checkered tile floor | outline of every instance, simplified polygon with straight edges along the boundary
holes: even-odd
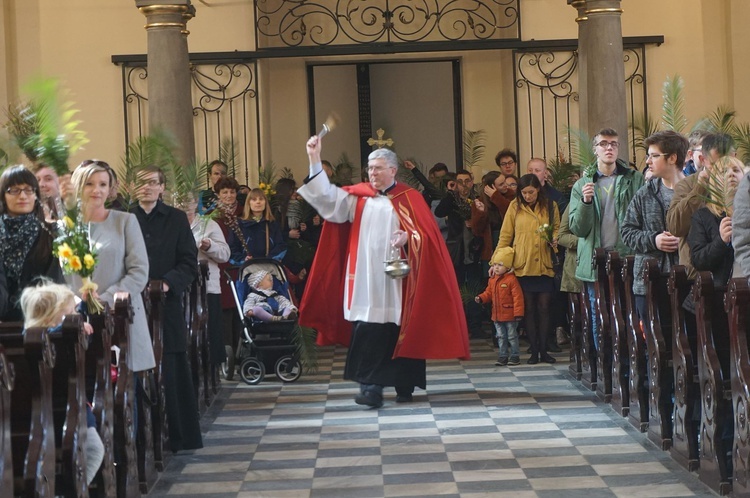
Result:
[[[175,456],[149,496],[218,497],[363,497],[435,496],[474,497],[647,497],[716,496],[692,474],[685,471],[611,410],[567,375],[567,353],[558,354],[558,363],[495,368],[495,355],[490,340],[473,340],[471,361],[428,361],[428,392],[418,391],[412,404],[395,404],[393,389],[386,389],[386,404],[379,410],[366,410],[352,402],[358,386],[341,380],[346,350],[329,348],[321,350],[319,372],[284,386],[272,375],[256,386],[224,381],[222,393],[205,417],[204,449]]]

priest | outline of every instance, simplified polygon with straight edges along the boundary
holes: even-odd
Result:
[[[383,387],[395,386],[397,402],[411,402],[415,387],[426,388],[425,359],[469,358],[468,334],[456,278],[445,244],[431,212],[418,191],[395,181],[398,163],[395,153],[385,148],[373,151],[368,158],[368,182],[344,188],[333,186],[321,171],[321,139],[315,135],[306,142],[311,172],[298,192],[326,220],[300,309],[300,323],[318,330],[318,345],[341,344],[349,347],[343,378],[360,383],[360,393],[354,398],[357,404],[378,408],[383,405]],[[403,279],[395,279],[385,273],[385,263],[394,250],[408,261],[412,271]]]

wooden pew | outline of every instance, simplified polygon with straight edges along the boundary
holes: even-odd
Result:
[[[15,372],[14,389],[11,394],[11,431],[12,461],[14,477],[13,492],[15,496],[34,497],[53,497],[55,490],[55,448],[52,406],[52,369],[54,365],[54,352],[47,330],[43,328],[31,328],[24,332],[22,323],[1,323],[0,328],[0,343],[4,344],[6,359],[12,363]]]
[[[113,438],[114,428],[114,411],[113,388],[111,377],[111,353],[112,337],[114,333],[114,318],[107,305],[103,313],[89,317],[89,322],[95,332],[89,338],[89,346],[86,352],[86,371],[88,394],[92,404],[92,411],[97,422],[98,431],[104,447],[104,456],[100,472],[100,478],[92,483],[92,487],[97,488],[90,493],[105,497],[111,497],[116,495],[115,451]]]
[[[734,438],[732,451],[733,457],[733,493],[737,496],[750,496],[750,422],[748,418],[750,414],[750,350],[748,340],[748,333],[750,329],[750,286],[746,278],[736,278],[729,281],[729,290],[727,296],[727,310],[729,317],[729,328],[731,344],[731,378],[733,406],[735,411],[734,416]]]
[[[698,440],[699,425],[695,420],[695,410],[699,395],[699,385],[697,381],[697,367],[693,353],[696,349],[696,332],[695,315],[684,310],[682,305],[691,290],[692,282],[688,280],[686,267],[678,265],[672,268],[668,284],[671,305],[673,338],[672,347],[674,388],[673,444],[670,450],[672,458],[690,471],[694,471],[699,467]]]
[[[646,298],[646,315],[642,320],[645,333],[648,355],[649,389],[649,404],[650,411],[648,431],[649,438],[663,450],[667,450],[671,447],[672,439],[672,399],[673,389],[671,355],[671,314],[669,298],[667,291],[667,279],[661,274],[658,262],[654,259],[646,259],[645,264]]]
[[[622,304],[625,291],[622,273],[623,263],[617,251],[610,251],[607,258],[606,270],[608,278],[610,301],[610,310],[612,341],[612,408],[624,417],[628,416],[630,408],[629,392],[629,355],[626,325]]]
[[[136,431],[133,417],[135,412],[134,379],[134,374],[128,365],[130,330],[133,318],[133,310],[128,293],[116,293],[115,298],[113,343],[120,348],[120,359],[117,371],[118,375],[114,393],[114,444],[116,465],[117,491],[118,498],[132,498],[141,496],[139,482],[136,451]]]
[[[722,438],[732,417],[731,392],[731,383],[729,379],[729,348],[728,323],[723,304],[724,289],[715,287],[711,272],[699,272],[693,288],[693,297],[696,304],[696,316],[699,348],[698,363],[701,396],[700,453],[700,462],[699,477],[703,482],[722,495],[728,494],[732,488],[732,479],[727,463],[726,453],[731,449]]]
[[[612,347],[611,324],[609,308],[609,288],[606,270],[607,252],[603,249],[597,248],[592,261],[598,277],[594,283],[596,307],[596,316],[591,319],[596,320],[597,328],[597,341],[598,345],[597,356],[597,368],[598,380],[596,388],[597,396],[606,402],[610,402],[612,395]]]
[[[49,336],[55,350],[55,363],[52,374],[52,403],[57,455],[56,495],[84,498],[88,496],[88,487],[86,481],[85,445],[87,436],[87,429],[85,375],[85,351],[88,346],[88,339],[83,328],[83,318],[78,314],[65,316],[62,327],[50,330]]]
[[[580,381],[582,377],[582,370],[581,345],[583,338],[581,309],[580,298],[580,294],[568,293],[568,309],[570,329],[570,353],[569,374],[576,380]]]
[[[163,471],[170,460],[168,429],[163,373],[161,367],[164,348],[163,343],[163,318],[165,299],[162,280],[151,280],[144,296],[144,304],[146,308],[156,365],[154,372],[155,393],[156,405],[152,406],[151,415],[151,423],[153,432],[154,464],[157,471]]]
[[[193,385],[200,414],[204,414],[207,408],[206,377],[204,369],[204,358],[203,351],[207,344],[206,324],[208,320],[204,320],[205,308],[205,281],[208,270],[207,264],[203,261],[197,276],[193,281],[188,291],[189,297],[185,306],[186,322],[188,329],[188,358],[190,362]]]
[[[592,321],[591,311],[588,295],[585,287],[579,295],[579,308],[581,312],[581,383],[588,389],[595,391],[597,383],[597,373],[596,350],[594,346],[592,329],[591,325]]]
[[[5,355],[4,347],[0,343],[0,498],[13,498],[13,466],[11,444],[11,413],[10,408],[11,394],[14,384],[14,372],[12,367]]]
[[[209,276],[209,267],[206,261],[199,262],[200,268],[201,281],[202,285],[198,291],[199,295],[198,299],[200,303],[200,319],[202,339],[202,347],[200,352],[201,362],[202,384],[204,395],[205,404],[207,408],[213,403],[216,393],[214,390],[214,382],[219,378],[213,375],[210,357],[210,343],[208,329],[208,312],[207,289],[207,284]]]
[[[630,407],[628,417],[629,422],[641,432],[647,432],[649,421],[649,391],[646,342],[644,336],[642,327],[635,308],[635,297],[633,292],[634,270],[634,256],[630,255],[625,258],[622,272],[624,284],[624,303],[625,307],[624,314],[626,325],[630,369],[629,386],[629,394]]]

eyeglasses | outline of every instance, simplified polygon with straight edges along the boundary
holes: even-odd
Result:
[[[660,154],[653,153],[655,154],[647,154],[646,159],[647,160],[649,159],[654,160],[658,159],[658,158],[663,156],[667,157],[671,154],[662,153],[658,153]]]
[[[500,162],[499,165],[499,166],[503,167],[510,166],[516,163],[516,161],[513,160],[509,161]]]
[[[469,179],[464,179],[466,180],[456,180],[456,183],[460,185],[469,185],[473,183],[473,180]]]
[[[146,181],[143,181],[141,184],[145,186],[151,187],[155,187],[162,184],[161,183],[161,182],[157,180],[150,180]]]
[[[615,141],[609,141],[603,140],[596,144],[596,145],[604,149],[606,149],[610,147],[610,146],[614,149],[618,148],[619,146],[619,142]]]
[[[17,196],[22,193],[28,196],[35,195],[35,190],[30,187],[23,188],[15,187],[10,187],[6,189],[6,194],[13,196]]]
[[[391,169],[391,167],[367,167],[367,172],[370,173],[379,172],[383,171],[387,169]]]

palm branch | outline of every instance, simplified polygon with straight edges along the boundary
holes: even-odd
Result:
[[[167,164],[167,176],[171,181],[168,182],[170,189],[172,205],[178,207],[186,206],[192,200],[196,199],[208,170],[208,162],[195,159],[186,164],[182,164],[177,161],[173,161]]]
[[[595,171],[597,159],[592,146],[592,138],[583,130],[571,127],[567,130],[570,142],[570,148],[571,152],[570,163],[580,168],[578,169],[588,176],[593,176],[592,166]]]
[[[279,179],[286,178],[290,179],[294,179],[294,175],[291,169],[287,167],[283,167],[280,172],[279,175]]]
[[[462,302],[465,305],[469,303],[473,303],[475,297],[481,293],[483,289],[480,282],[467,283],[462,284],[459,288],[460,294]]]
[[[397,171],[396,180],[406,184],[413,188],[418,189],[422,186],[415,176],[406,169],[403,165],[399,165],[399,167]],[[408,158],[406,159],[414,164],[416,168],[423,172],[423,164],[415,158]]]
[[[700,119],[693,128],[703,130],[712,133],[722,133],[732,135],[734,134],[736,125],[735,123],[736,111],[724,105],[718,107],[710,114]]]
[[[276,181],[276,176],[275,165],[273,161],[268,161],[266,165],[260,168],[259,173],[259,183],[262,183],[266,185],[275,185]]]
[[[229,168],[229,175],[236,178],[236,172],[239,161],[240,151],[236,146],[233,137],[227,137],[221,141],[219,149],[219,160],[226,164]]]
[[[560,149],[557,156],[548,164],[549,178],[549,183],[557,190],[567,195],[571,190],[575,179],[580,173],[580,168],[569,161],[565,158],[562,149]]]
[[[634,132],[633,135],[633,142],[636,147],[645,151],[648,150],[644,143],[646,138],[659,131],[658,123],[648,114],[641,114],[639,113],[634,115],[631,125]]]
[[[708,180],[704,183],[706,194],[701,196],[702,200],[708,205],[712,205],[716,207],[718,212],[731,216],[733,209],[733,202],[736,186],[731,185],[724,171],[717,171],[716,164],[718,163],[713,163],[711,168],[706,168],[708,175]],[[723,158],[718,161],[725,160]]]
[[[149,135],[139,137],[128,145],[119,165],[114,167],[118,176],[120,193],[129,205],[135,201],[137,189],[142,185],[139,176],[140,171],[147,166],[171,164],[177,161],[174,157],[175,143],[169,135],[158,130]]]
[[[734,138],[737,149],[737,153],[743,163],[746,164],[750,163],[750,124],[746,123],[741,123],[735,127],[735,134]]]
[[[318,366],[318,357],[316,343],[317,332],[313,329],[308,327],[303,327],[296,323],[292,337],[292,341],[296,348],[296,352],[304,369],[305,373],[313,373],[317,372]]]
[[[464,168],[470,170],[473,166],[477,166],[484,156],[486,148],[485,144],[486,136],[486,131],[482,129],[474,131],[468,130],[464,130],[463,139],[463,152]]]
[[[685,104],[683,93],[684,87],[684,80],[678,75],[674,75],[665,81],[662,88],[663,103],[662,108],[662,122],[665,129],[674,131],[681,133],[687,125],[687,119],[684,112]]]

